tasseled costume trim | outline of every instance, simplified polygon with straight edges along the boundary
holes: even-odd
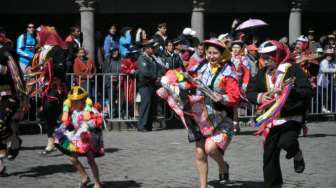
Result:
[[[256,127],[259,127],[258,132],[257,130],[256,135],[262,135],[264,136],[264,140],[266,140],[271,128],[273,127],[273,121],[280,117],[280,112],[287,100],[289,95],[292,88],[292,86],[290,82],[289,84],[285,85],[283,90],[281,94],[277,99],[273,101],[274,103],[266,112],[259,116],[256,120]],[[262,105],[261,107],[265,108],[270,105],[268,104],[266,105]]]

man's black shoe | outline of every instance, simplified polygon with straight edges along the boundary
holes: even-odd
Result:
[[[22,140],[19,138],[18,137],[19,143],[19,147],[16,149],[9,149],[8,152],[7,159],[9,160],[13,160],[18,156],[19,152],[20,149],[22,144]]]
[[[300,157],[302,158],[299,160],[295,160],[295,156],[294,159],[294,168],[296,173],[302,173],[305,169],[305,163],[304,159],[302,155],[302,153],[301,149],[297,155],[301,155]]]
[[[140,132],[147,132],[149,131],[143,128],[138,128],[137,131]]]

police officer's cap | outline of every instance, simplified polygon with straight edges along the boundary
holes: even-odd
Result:
[[[180,44],[181,44],[183,40],[179,37],[178,37],[176,38],[171,42],[175,45]]]
[[[146,48],[154,48],[159,45],[159,43],[152,39],[143,44],[143,47]]]

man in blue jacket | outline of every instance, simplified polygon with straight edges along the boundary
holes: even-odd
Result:
[[[30,23],[27,26],[27,32],[20,35],[17,40],[17,46],[16,50],[19,57],[19,61],[20,67],[23,73],[25,73],[25,70],[27,66],[32,60],[35,53],[36,40],[34,34],[35,31],[34,24]]]
[[[132,29],[129,27],[125,27],[121,29],[121,36],[119,40],[119,49],[121,57],[124,58],[127,54],[129,51],[129,47],[130,49],[132,41],[131,37],[131,33]]]
[[[116,33],[117,33],[117,29],[116,25],[112,25],[109,30],[109,32],[107,36],[105,37],[104,42],[104,56],[105,60],[109,60],[110,54],[111,56],[111,51],[114,49],[118,49],[119,51],[119,40]]]

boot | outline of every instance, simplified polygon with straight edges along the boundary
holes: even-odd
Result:
[[[41,155],[46,155],[54,151],[55,151],[54,140],[54,138],[48,138],[48,142],[47,146],[44,151],[41,152]]]

